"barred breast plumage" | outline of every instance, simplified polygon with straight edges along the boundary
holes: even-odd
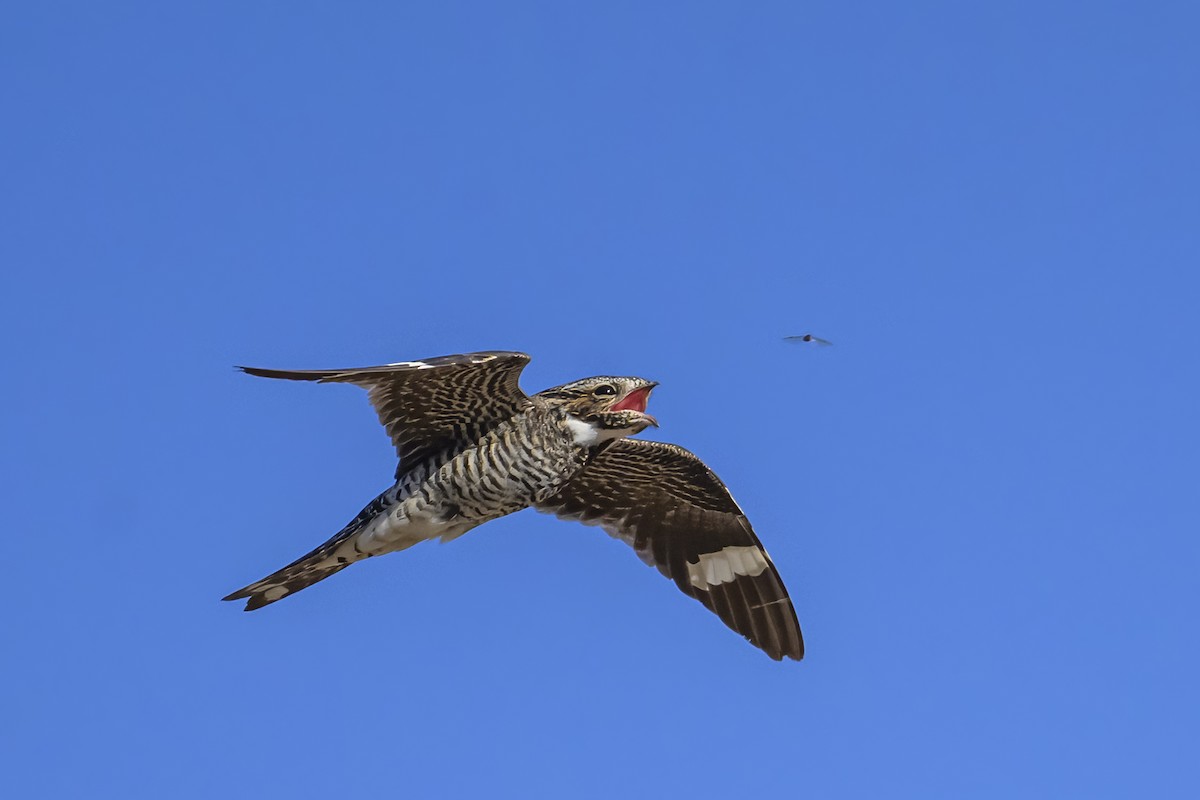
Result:
[[[589,449],[577,443],[565,421],[565,412],[537,402],[510,420],[503,422],[477,442],[457,452],[441,453],[403,475],[397,485],[397,501],[411,518],[426,516],[473,526],[530,506],[559,490],[588,461]]]

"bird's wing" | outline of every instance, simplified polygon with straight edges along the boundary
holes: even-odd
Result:
[[[777,571],[738,505],[718,477],[697,456],[675,445],[622,438],[605,449],[555,496],[536,506],[540,511],[602,527],[611,535],[631,545],[643,560],[674,581],[683,593],[700,601],[734,630],[778,661],[785,656],[798,660],[803,657],[803,641],[795,610]]]
[[[809,343],[809,342],[824,346],[829,346],[833,343],[828,340],[808,334],[804,335],[783,336],[784,341],[794,342]]]
[[[370,400],[395,447],[400,460],[397,475],[430,454],[475,440],[495,425],[525,408],[532,401],[519,387],[519,375],[531,358],[520,352],[492,351],[438,357],[355,369],[293,371],[238,367],[248,374],[270,378],[352,384],[366,388]]]

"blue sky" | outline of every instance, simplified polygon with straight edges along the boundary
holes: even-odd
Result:
[[[26,4],[7,8],[0,34],[3,408],[5,688],[0,694],[6,783],[20,797],[413,796],[728,797],[1185,797],[1199,792],[1197,393],[1200,123],[1194,3],[949,3],[259,3]],[[524,511],[457,540],[371,561],[254,615],[217,599],[322,542],[390,481],[392,452],[362,395],[351,387],[280,384],[235,374],[232,364],[305,368],[352,366],[481,349],[527,350],[526,390],[605,372],[657,379],[652,437],[683,444],[709,461],[747,511],[794,596],[809,648],[803,663],[772,663],[601,532]],[[830,349],[789,346],[780,337],[810,331],[836,342]]]

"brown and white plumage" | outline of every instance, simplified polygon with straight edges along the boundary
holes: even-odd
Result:
[[[632,547],[641,559],[670,579],[685,594],[702,602],[728,625],[773,658],[802,658],[803,643],[796,613],[778,573],[745,516],[719,478],[694,454],[673,444],[623,439],[602,450],[562,491],[535,507],[564,519],[597,525]]]
[[[600,526],[633,547],[638,554],[772,658],[802,658],[803,644],[795,612],[776,570],[738,507],[720,480],[694,455],[674,445],[626,439],[657,422],[644,409],[654,382],[638,378],[606,376],[584,379],[528,396],[519,388],[518,377],[530,357],[519,352],[482,352],[349,370],[291,371],[242,368],[246,373],[266,377],[364,386],[399,455],[396,481],[326,543],[275,573],[227,596],[226,600],[247,599],[246,610],[256,609],[296,592],[364,558],[400,550],[431,538],[452,539],[487,521],[527,507]]]

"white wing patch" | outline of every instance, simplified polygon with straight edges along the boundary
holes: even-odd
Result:
[[[767,569],[768,565],[767,557],[760,547],[752,546],[729,546],[716,553],[702,554],[698,564],[687,563],[689,579],[694,587],[704,590],[714,586],[731,582],[740,576],[756,577]]]
[[[385,366],[405,366],[412,367],[416,369],[433,369],[436,365],[425,363],[427,362],[415,361],[404,361],[400,362],[393,362]]]
[[[384,366],[392,366],[411,367],[418,370],[423,369],[432,369],[445,365],[443,358],[441,364],[422,361],[403,361],[390,363]],[[462,363],[475,364],[481,364],[496,360],[499,356],[490,354],[488,355],[477,355],[467,359],[463,359]]]

